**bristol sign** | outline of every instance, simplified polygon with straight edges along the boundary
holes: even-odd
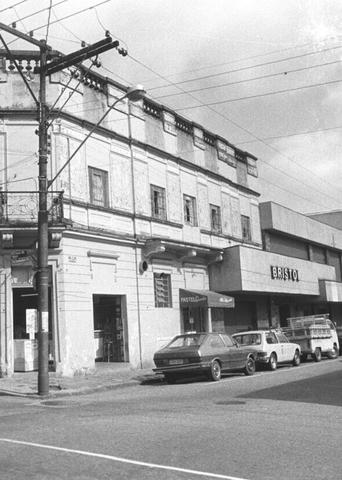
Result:
[[[272,266],[271,264],[271,278],[286,281],[291,281],[298,282],[299,280],[299,276],[298,271],[299,270],[286,267]]]

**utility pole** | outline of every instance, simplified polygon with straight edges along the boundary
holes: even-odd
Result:
[[[48,222],[47,199],[47,116],[46,93],[46,78],[47,48],[45,40],[41,40],[40,55],[40,75],[39,108],[39,126],[38,130],[39,138],[39,172],[38,176],[39,194],[38,233],[38,321],[39,328],[38,333],[38,395],[46,395],[49,391],[48,356],[49,338],[49,292],[48,247]]]
[[[38,394],[43,396],[49,394],[49,375],[48,371],[49,363],[48,349],[49,345],[49,279],[48,256],[48,204],[47,200],[48,192],[47,169],[47,162],[48,108],[46,102],[46,77],[51,74],[60,71],[73,65],[78,65],[83,61],[115,47],[121,55],[125,56],[127,52],[123,49],[118,49],[119,42],[106,33],[106,38],[94,44],[67,55],[63,55],[59,52],[53,52],[44,39],[39,41],[0,22],[0,29],[5,31],[34,45],[39,48],[39,57],[40,65],[34,69],[34,73],[39,73],[40,80],[39,89],[39,99],[36,98],[21,70],[16,63],[13,55],[14,62],[18,70],[36,103],[38,112],[39,158],[39,175],[38,179],[39,191],[38,234]],[[8,54],[12,55],[2,37],[0,36]]]

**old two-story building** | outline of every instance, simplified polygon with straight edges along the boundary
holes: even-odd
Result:
[[[252,253],[263,254],[259,217],[256,157],[231,145],[228,140],[212,133],[146,97],[135,105],[126,99],[117,103],[87,141],[57,177],[49,194],[49,356],[51,368],[65,375],[91,370],[97,361],[129,362],[134,367],[151,367],[153,354],[167,339],[182,331],[210,330],[234,310],[234,298],[222,292],[237,291],[229,285],[236,271],[217,276],[228,283],[224,285],[218,280],[209,281],[209,271],[219,265],[226,265],[228,251],[243,251],[248,244]],[[37,263],[38,159],[37,114],[36,107],[11,59],[3,54],[0,67],[0,140],[1,204],[0,227],[0,367],[2,376],[16,371],[36,368],[37,294],[35,286]],[[50,75],[47,84],[50,152],[48,166],[50,179],[54,178],[109,107],[126,93],[127,87],[80,66]],[[17,60],[33,91],[38,95],[39,77],[33,73],[30,55],[21,52]]]
[[[212,289],[234,296],[235,302],[235,309],[224,311],[221,322],[212,325],[214,329],[231,333],[251,327],[286,326],[287,317],[328,313],[342,333],[342,230],[337,227],[336,214],[329,214],[310,216],[304,215],[272,202],[260,203],[260,218],[263,241],[263,250],[244,245],[236,245],[225,249],[223,262],[212,266],[210,272],[210,284]]]

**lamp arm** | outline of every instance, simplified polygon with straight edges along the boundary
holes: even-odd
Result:
[[[99,126],[109,113],[116,105],[127,97],[128,97],[129,93],[128,91],[126,94],[119,98],[110,106],[97,123],[90,131],[84,139],[72,154],[69,158],[59,170],[56,174],[52,179],[48,181],[48,189],[53,184],[57,177],[58,177],[71,161],[82,147],[89,138]]]

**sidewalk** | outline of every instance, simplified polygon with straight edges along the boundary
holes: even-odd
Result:
[[[147,382],[160,382],[163,378],[154,374],[151,369],[135,369],[126,363],[96,363],[94,373],[69,377],[63,377],[59,376],[54,372],[49,372],[49,391],[48,398],[72,395],[77,395],[137,385]],[[34,398],[40,398],[37,392],[38,376],[38,371],[32,372],[17,372],[11,377],[0,378],[0,395],[24,396]]]

